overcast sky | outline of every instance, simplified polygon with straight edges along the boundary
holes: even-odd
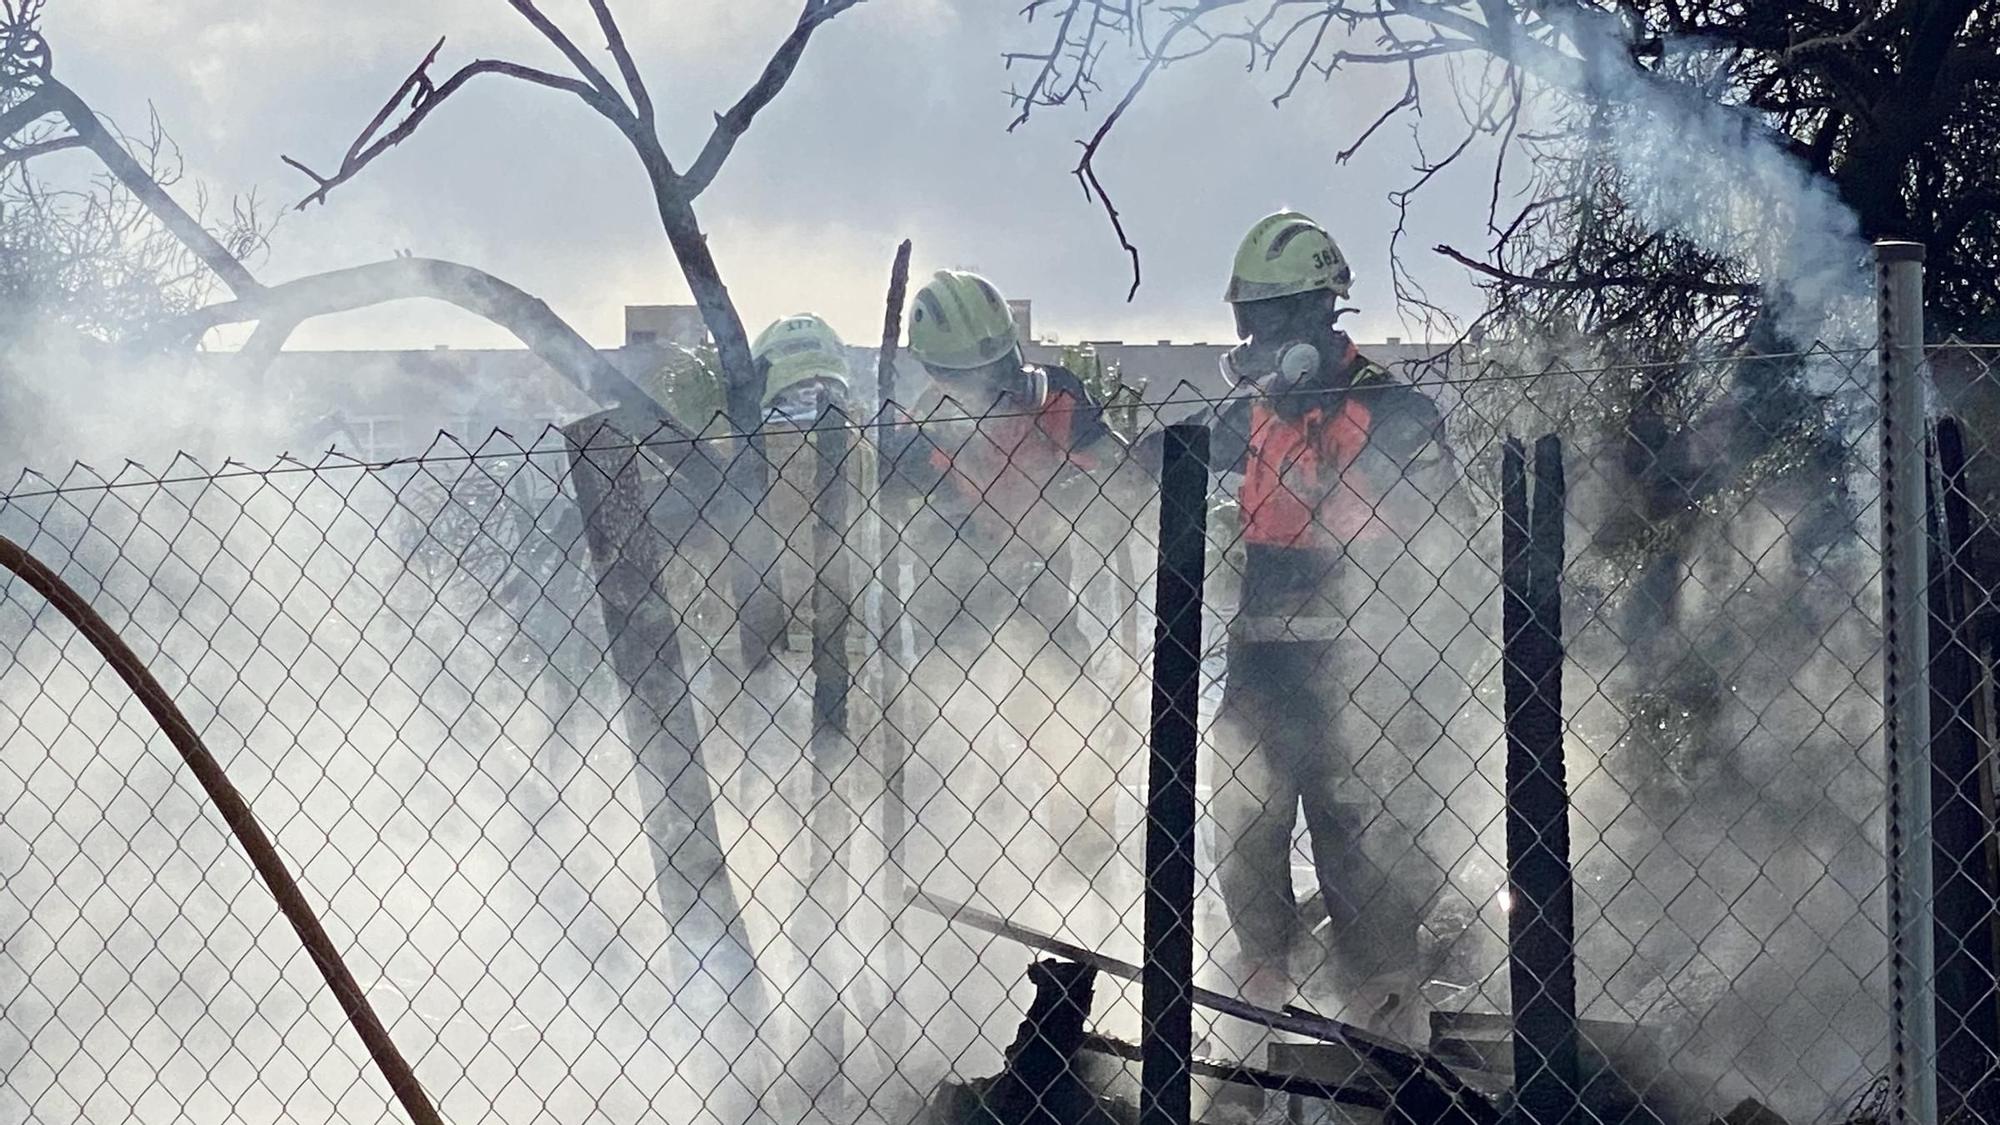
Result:
[[[1018,0],[868,0],[818,33],[792,83],[762,115],[698,207],[720,266],[752,331],[777,315],[817,310],[852,341],[877,337],[889,261],[900,238],[914,239],[917,269],[978,268],[1011,297],[1033,298],[1038,332],[1076,338],[1221,340],[1229,333],[1221,294],[1235,242],[1257,217],[1283,206],[1305,210],[1329,225],[1356,268],[1357,337],[1417,334],[1398,320],[1388,284],[1389,190],[1408,178],[1417,153],[1407,127],[1394,125],[1345,167],[1332,158],[1402,87],[1400,74],[1364,72],[1309,84],[1281,108],[1269,104],[1283,76],[1245,71],[1242,54],[1219,54],[1164,70],[1100,157],[1099,168],[1144,256],[1145,286],[1127,304],[1128,265],[1102,215],[1069,174],[1077,149],[1106,106],[1043,113],[1010,135],[1009,75],[1000,54],[1045,43],[1049,27],[1021,23]],[[121,124],[142,125],[150,103],[183,150],[188,172],[218,198],[255,189],[275,213],[310,185],[278,161],[282,152],[327,169],[420,56],[442,35],[439,76],[468,59],[498,56],[561,71],[563,61],[500,0],[53,0],[45,22],[60,76]],[[269,282],[409,251],[479,265],[542,297],[596,343],[619,342],[622,305],[688,300],[635,159],[617,132],[568,95],[485,77],[431,116],[419,133],[321,206],[284,216],[262,274]],[[624,0],[616,5],[660,108],[671,153],[685,167],[714,114],[736,99],[789,28],[798,0]],[[315,322],[295,336],[293,347],[510,346],[507,336],[447,306],[407,304]],[[1441,184],[1411,223],[1413,258],[1441,240],[1477,248],[1486,195],[1480,168]],[[544,3],[587,49],[601,45],[583,0]],[[1433,294],[1465,310],[1472,293],[1454,269],[1428,268]]]

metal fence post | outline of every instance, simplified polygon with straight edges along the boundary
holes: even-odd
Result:
[[[1209,434],[1205,426],[1179,423],[1166,429],[1161,472],[1160,532],[1146,837],[1140,1125],[1186,1125],[1190,1121],[1193,989],[1193,924],[1197,718],[1200,694],[1202,591],[1205,567]]]
[[[1506,744],[1506,815],[1508,880],[1514,896],[1509,918],[1510,975],[1515,1083],[1521,1119],[1529,1125],[1566,1125],[1574,1119],[1580,1093],[1576,1009],[1574,914],[1561,692],[1564,656],[1561,628],[1560,576],[1563,564],[1564,476],[1560,440],[1553,435],[1540,438],[1535,449],[1534,496],[1530,507],[1524,450],[1519,440],[1508,439],[1503,449],[1503,628]]]
[[[1886,778],[1888,791],[1889,902],[1893,981],[1893,1076],[1901,1121],[1929,1125],[1937,1119],[1931,814],[1931,769],[1926,608],[1928,569],[1925,511],[1924,407],[1920,371],[1924,332],[1922,285],[1923,245],[1884,240],[1875,245],[1878,280],[1881,439]]]

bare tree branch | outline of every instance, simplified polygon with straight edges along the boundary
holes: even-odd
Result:
[[[558,26],[538,9],[533,0],[508,0],[509,4],[541,34],[563,54],[570,64],[586,82],[615,108],[605,113],[614,120],[628,116],[630,112],[622,101],[616,89],[608,79]]]
[[[749,127],[757,114],[770,103],[789,80],[816,29],[862,0],[808,0],[797,23],[769,60],[756,82],[729,110],[716,116],[714,130],[683,178],[680,187],[684,197],[691,200],[703,192],[719,172],[738,139]]]
[[[283,316],[272,316],[260,320],[251,336],[238,350],[234,358],[234,366],[239,377],[252,384],[263,376],[299,325],[299,319]]]
[[[22,163],[53,152],[86,147],[86,142],[80,137],[69,135],[42,140],[11,148],[0,147],[0,170]]]
[[[1591,274],[1562,278],[1541,277],[1516,273],[1470,257],[1448,245],[1439,244],[1433,248],[1434,252],[1484,276],[1526,288],[1549,291],[1577,291],[1608,288],[1655,288],[1676,290],[1708,296],[1743,297],[1756,295],[1757,287],[1753,284],[1720,282],[1702,276],[1651,273],[1631,274]]]
[[[655,110],[649,93],[621,30],[606,0],[590,0],[592,9],[606,38],[608,50],[612,53],[628,89],[639,121],[651,130],[655,120]]]
[[[1401,96],[1369,125],[1352,144],[1336,153],[1335,160],[1337,164],[1345,164],[1360,150],[1379,129],[1404,109],[1418,106],[1420,102],[1420,87],[1416,65],[1413,59],[1408,64],[1408,78],[1405,89]]]
[[[317,188],[295,206],[300,210],[315,202],[324,203],[329,193],[368,167],[377,158],[414,134],[423,121],[445,100],[479,75],[494,74],[573,94],[609,118],[619,111],[619,104],[584,82],[502,60],[481,59],[465,65],[441,85],[433,85],[426,72],[443,44],[442,38],[353,142],[336,172],[324,176],[289,155],[280,159],[314,180]],[[407,100],[408,113],[384,133],[382,128]]]
[[[1098,89],[1093,70],[1104,46],[1104,36],[1122,31],[1136,35],[1137,24],[1133,0],[1115,5],[1108,0],[1067,0],[1050,50],[1039,53],[1011,52],[1003,55],[1004,65],[1010,69],[1015,62],[1036,62],[1036,74],[1025,93],[1010,92],[1010,97],[1019,105],[1019,113],[1007,128],[1010,133],[1026,122],[1036,107],[1062,105],[1074,97],[1087,106],[1089,95]],[[1039,9],[1046,6],[1046,0],[1034,0],[1022,10],[1031,23]],[[1090,14],[1089,24],[1081,33],[1071,34],[1077,18],[1087,8]],[[1071,61],[1066,82],[1059,91],[1052,92],[1055,83],[1063,77],[1066,59]]]
[[[1497,218],[1499,201],[1505,172],[1507,155],[1517,132],[1524,100],[1521,74],[1510,66],[1507,78],[1510,96],[1510,103],[1506,118],[1506,126],[1501,136],[1492,174],[1487,227],[1489,233],[1498,234]]]
[[[90,149],[120,183],[146,206],[174,236],[196,254],[239,298],[253,296],[263,289],[237,256],[229,250],[188,213],[104,126],[95,113],[79,96],[51,76],[43,76],[34,100],[44,99],[62,116],[81,143]]]
[[[1337,14],[1335,10],[1329,9],[1318,17],[1318,24],[1312,42],[1302,54],[1289,82],[1283,90],[1272,99],[1272,106],[1277,107],[1290,98],[1297,88],[1307,70],[1313,66],[1314,60]],[[1297,28],[1313,18],[1308,17],[1286,33],[1271,50],[1269,57],[1273,59],[1283,48]],[[1336,62],[1325,68],[1329,73],[1338,66]]]
[[[1241,0],[1197,0],[1162,36],[1141,71],[1089,140],[1080,143],[1084,151],[1073,172],[1083,184],[1086,196],[1101,204],[1132,264],[1132,283],[1128,290],[1128,303],[1135,297],[1142,280],[1139,251],[1126,234],[1118,210],[1096,174],[1094,160],[1104,141],[1164,61],[1167,49],[1175,38],[1209,11],[1236,3]]]
[[[355,175],[376,157],[413,133],[432,109],[478,74],[497,73],[575,94],[622,131],[647,171],[663,230],[715,343],[728,391],[731,422],[751,434],[760,422],[760,378],[750,354],[748,335],[714,263],[691,203],[716,177],[740,136],[788,82],[815,30],[862,0],[807,0],[791,31],[768,62],[758,80],[732,108],[717,117],[714,130],[685,176],[676,170],[652,124],[636,115],[565,33],[528,0],[508,0],[511,5],[566,56],[582,79],[564,77],[511,63],[480,59],[438,86],[426,78],[430,55],[390,100],[391,106],[408,105],[403,121],[381,133],[395,113],[379,113],[337,172],[326,177],[288,160],[314,179],[317,189],[300,204],[325,199],[331,189]],[[609,0],[592,0],[592,7],[639,105],[649,105],[629,50],[610,12]],[[761,460],[748,458],[742,472],[762,480]],[[746,494],[756,490],[746,478]]]
[[[1043,91],[1056,73],[1077,14],[1088,0],[1069,0],[1061,17],[1055,35],[1054,44],[1048,52],[1036,55],[1009,53],[1003,56],[1004,65],[1010,67],[1017,61],[1035,61],[1041,64],[1026,93],[1018,98],[1021,107],[1017,117],[1008,125],[1008,131],[1013,131],[1028,120],[1035,105],[1039,104]],[[1024,14],[1031,23],[1040,8],[1046,5],[1049,0],[1034,0],[1023,9]]]
[[[279,325],[278,332],[311,318],[369,307],[391,301],[422,298],[443,301],[473,313],[509,331],[554,370],[599,401],[629,404],[651,402],[650,398],[543,301],[476,267],[436,259],[399,258],[309,276],[269,287],[254,296],[206,306],[176,323],[164,336],[188,341],[222,325],[252,322]]]
[[[0,114],[0,139],[11,138],[38,120],[58,111],[51,101],[38,95],[31,96]]]

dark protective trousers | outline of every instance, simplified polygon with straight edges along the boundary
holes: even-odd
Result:
[[[1212,811],[1218,829],[1219,879],[1227,911],[1243,955],[1252,965],[1286,966],[1302,925],[1291,879],[1295,829],[1302,809],[1310,840],[1311,862],[1327,908],[1336,980],[1354,984],[1415,964],[1418,928],[1428,895],[1411,831],[1388,817],[1382,800],[1356,777],[1355,760],[1369,748],[1352,744],[1356,734],[1379,738],[1379,727],[1343,713],[1354,706],[1339,659],[1342,651],[1365,656],[1365,647],[1337,641],[1232,641],[1216,738],[1216,769],[1211,775]]]

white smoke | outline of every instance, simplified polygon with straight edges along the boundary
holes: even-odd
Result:
[[[1704,251],[1734,261],[1757,279],[1780,339],[1798,349],[1867,344],[1871,315],[1868,278],[1869,249],[1853,212],[1839,200],[1834,185],[1785,148],[1785,139],[1749,109],[1718,99],[1719,82],[1706,89],[1691,78],[1727,64],[1712,45],[1667,38],[1664,64],[1650,72],[1632,62],[1632,44],[1614,33],[1610,22],[1577,21],[1570,29],[1577,38],[1586,89],[1607,108],[1591,122],[1604,131],[1607,152],[1620,174],[1622,197],[1648,226],[1684,238]]]

